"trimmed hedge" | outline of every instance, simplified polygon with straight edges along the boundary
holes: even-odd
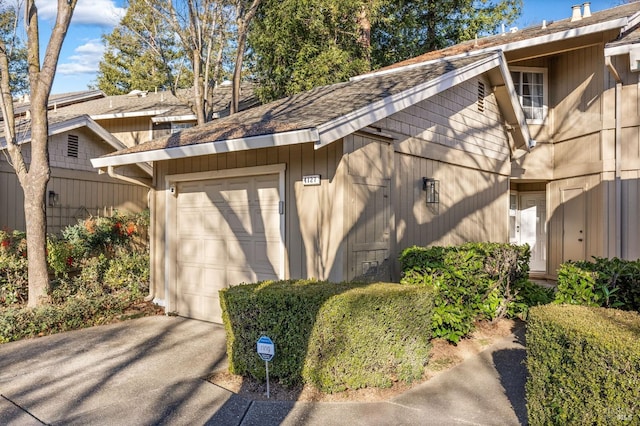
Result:
[[[280,281],[236,286],[220,291],[223,322],[227,333],[227,351],[230,372],[265,380],[265,365],[256,352],[256,342],[261,335],[267,335],[274,341],[276,353],[270,367],[270,377],[287,386],[310,383],[327,392],[370,386],[390,386],[393,380],[411,381],[420,377],[428,360],[432,301],[430,290],[383,283],[335,283],[301,280],[297,281]]]
[[[640,317],[637,313],[601,308],[565,305],[549,305],[531,308],[526,333],[528,378],[526,390],[529,423],[534,425],[547,424],[580,424],[599,425],[640,423]]]
[[[412,247],[403,251],[400,257],[402,265],[402,284],[425,286],[433,288],[436,294],[433,321],[434,336],[444,338],[455,343],[473,329],[474,322],[481,319],[490,320],[508,316],[525,316],[529,306],[548,303],[553,299],[552,291],[533,284],[528,279],[530,251],[528,246],[497,243],[468,243],[460,246],[442,247]]]
[[[640,311],[640,260],[634,261],[623,260],[618,258],[609,259],[605,258],[593,257],[593,261],[577,261],[567,262],[561,265],[558,272],[558,283],[555,303],[561,303],[619,308],[619,309]]]

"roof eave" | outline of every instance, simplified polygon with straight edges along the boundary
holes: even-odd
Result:
[[[176,115],[168,116],[154,117],[150,120],[154,123],[174,122],[177,121],[188,121],[197,120],[197,118],[195,114],[192,114],[188,115]]]
[[[133,111],[117,113],[102,114],[90,115],[93,120],[99,120],[121,118],[130,118],[150,116],[155,116],[167,113],[171,108],[166,108],[164,109],[153,110],[137,111]]]
[[[319,139],[318,130],[313,128],[233,139],[194,144],[190,145],[123,154],[96,158],[90,160],[94,168],[116,167],[133,164],[199,156],[256,149],[290,145],[312,142],[316,143]]]
[[[506,52],[532,47],[545,44],[588,35],[620,28],[621,29],[627,28],[637,21],[640,21],[640,13],[632,16],[631,18],[625,17],[558,32],[542,36],[535,37],[508,43],[500,44],[452,55],[446,55],[438,58],[387,69],[355,77],[355,79],[381,75],[403,71],[448,59],[454,59],[472,56],[499,50]]]

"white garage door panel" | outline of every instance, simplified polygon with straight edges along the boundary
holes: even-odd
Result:
[[[281,230],[279,174],[248,176],[180,183],[178,187],[177,207],[176,278],[176,306],[178,314],[208,321],[221,322],[221,313],[219,304],[218,291],[230,285],[254,282],[269,279],[278,279],[281,260]]]

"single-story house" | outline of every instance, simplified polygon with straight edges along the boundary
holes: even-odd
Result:
[[[151,293],[168,312],[210,321],[220,321],[218,290],[229,285],[260,280],[312,277],[337,281],[358,279],[397,280],[399,276],[398,254],[411,245],[439,245],[478,241],[530,243],[533,255],[531,269],[540,276],[552,277],[561,261],[601,256],[638,257],[639,198],[640,138],[638,112],[638,74],[630,58],[635,57],[637,27],[640,22],[640,2],[592,13],[586,3],[573,18],[463,43],[336,84],[319,88],[91,160],[94,167],[106,172],[138,164],[153,163],[151,191]]]

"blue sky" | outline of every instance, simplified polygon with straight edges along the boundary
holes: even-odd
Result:
[[[60,93],[86,90],[89,84],[95,81],[98,64],[102,56],[104,47],[101,40],[101,34],[110,33],[124,13],[123,0],[78,0],[78,5],[75,12],[70,29],[64,43],[53,88],[51,93]],[[585,0],[524,0],[523,14],[515,26],[522,28],[540,23],[544,20],[553,21],[571,17],[571,6],[575,4],[582,4]],[[48,39],[48,32],[54,23],[57,4],[56,0],[36,0],[39,10],[41,25],[41,37]],[[591,0],[591,11],[599,11],[620,4],[620,0]],[[41,54],[45,54],[43,45]]]

